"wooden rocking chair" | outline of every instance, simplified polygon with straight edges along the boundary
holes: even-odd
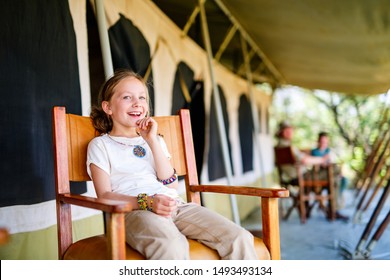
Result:
[[[64,107],[53,107],[53,136],[55,163],[56,197],[58,239],[58,249],[59,259],[143,259],[145,258],[125,243],[125,226],[124,219],[125,213],[133,210],[129,203],[125,202],[78,195],[70,193],[70,181],[90,181],[86,168],[86,156],[88,142],[97,135],[89,117],[67,114]],[[242,195],[258,196],[261,200],[262,218],[262,239],[255,237],[255,245],[257,253],[260,259],[280,259],[280,244],[278,206],[278,199],[290,195],[286,189],[268,189],[242,186],[236,187],[231,186],[199,185],[196,167],[189,111],[181,110],[179,116],[155,117],[160,131],[172,156],[171,162],[179,175],[185,178],[187,201],[200,203],[200,192],[209,192]],[[74,242],[72,236],[72,228],[71,205],[76,205],[104,211],[106,230],[104,235],[94,236]],[[190,240],[190,259],[219,259],[217,252],[194,240]]]

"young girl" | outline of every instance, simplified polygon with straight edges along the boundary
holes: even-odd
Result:
[[[88,172],[92,179],[98,197],[131,201],[134,210],[126,215],[125,219],[126,227],[126,242],[133,248],[141,253],[148,259],[189,259],[189,246],[186,237],[196,240],[216,250],[222,259],[257,259],[252,235],[246,230],[220,215],[194,203],[185,203],[179,196],[176,190],[178,185],[177,176],[169,160],[170,156],[163,138],[157,135],[157,124],[150,116],[149,98],[146,84],[140,76],[128,70],[118,70],[103,86],[99,95],[99,104],[91,110],[91,117],[95,128],[102,134],[91,141],[88,147],[87,166]]]

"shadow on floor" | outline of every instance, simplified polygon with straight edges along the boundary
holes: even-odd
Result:
[[[344,222],[340,220],[328,221],[323,212],[317,209],[313,209],[311,216],[305,224],[301,224],[299,218],[298,213],[295,209],[287,220],[280,220],[281,250],[281,258],[284,260],[342,260],[351,259],[351,257],[344,255],[345,252],[355,253],[355,250],[368,223],[380,197],[379,193],[375,200],[371,203],[369,208],[363,213],[360,223],[353,222],[357,202],[354,198],[353,191],[347,190],[345,193],[345,207],[339,212],[350,217],[349,222]],[[390,226],[388,226],[369,255],[369,259],[390,260]],[[256,210],[246,219],[242,222],[242,226],[246,228],[255,235],[261,234],[261,219],[260,210]],[[384,219],[390,210],[390,197],[380,213],[374,227],[369,236],[367,243],[375,232],[379,225]],[[354,259],[362,259],[357,257],[352,257]],[[289,203],[285,200],[284,203]],[[363,247],[365,249],[367,244]]]

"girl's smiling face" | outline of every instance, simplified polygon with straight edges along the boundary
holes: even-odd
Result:
[[[137,121],[147,116],[149,110],[147,89],[143,82],[134,77],[128,77],[119,82],[114,88],[112,98],[108,101],[103,101],[102,106],[104,110],[111,118],[113,122],[113,127],[111,133],[112,135],[121,136],[128,136],[132,137],[136,135]]]

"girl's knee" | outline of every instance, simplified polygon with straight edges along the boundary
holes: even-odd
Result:
[[[181,234],[176,227],[173,222],[168,219],[160,217],[147,211],[132,211],[136,212],[126,216],[126,240],[129,245],[141,253],[148,259],[188,259],[189,251],[189,246],[186,237]]]
[[[180,260],[185,260],[189,259],[189,245],[186,237],[182,235],[179,235],[175,237],[156,238],[152,244],[149,244],[148,248],[146,248],[146,253],[149,259],[167,260],[171,260],[175,259]]]
[[[231,259],[241,260],[250,259],[258,259],[257,255],[255,251],[254,242],[254,236],[248,231],[243,228],[237,230],[235,239],[233,241],[230,253],[229,255],[224,258]]]
[[[236,234],[237,234],[236,239],[241,241],[242,242],[249,244],[253,244],[254,242],[254,238],[252,234],[250,232],[243,228],[242,228],[238,230]]]

